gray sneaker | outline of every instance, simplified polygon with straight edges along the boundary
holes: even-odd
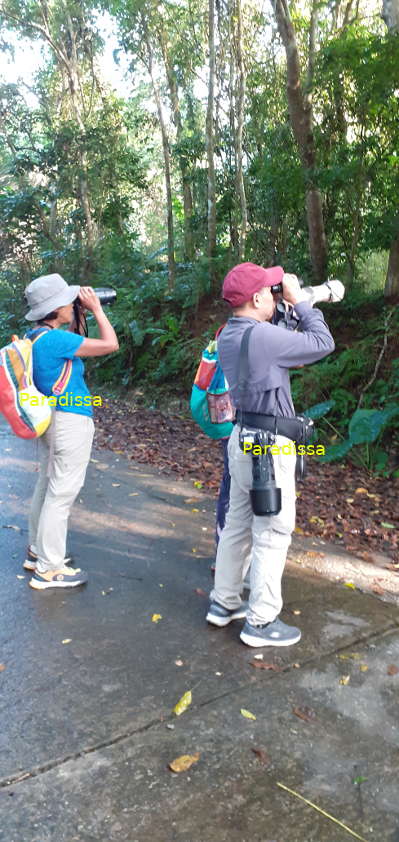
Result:
[[[240,637],[243,643],[253,647],[274,646],[288,646],[297,643],[301,638],[301,632],[297,627],[289,626],[283,622],[278,617],[274,621],[260,626],[251,625],[247,620],[241,632]]]
[[[224,627],[234,620],[238,619],[242,619],[246,617],[248,606],[248,602],[242,602],[240,607],[233,609],[227,609],[216,601],[210,603],[209,609],[206,618],[207,622],[219,627]]]

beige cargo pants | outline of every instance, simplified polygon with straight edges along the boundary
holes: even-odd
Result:
[[[252,511],[249,493],[252,483],[252,456],[241,451],[238,441],[239,428],[235,426],[228,443],[229,468],[231,476],[230,503],[225,526],[221,534],[216,559],[215,581],[211,598],[230,610],[240,606],[243,577],[248,563],[248,554],[251,559],[249,609],[247,615],[248,622],[253,625],[261,625],[274,620],[280,612],[282,607],[281,581],[291,537],[295,524],[295,466],[296,458],[292,442],[285,437],[277,436],[276,441],[280,448],[280,455],[273,456],[276,482],[282,493],[282,509],[277,516],[255,516]],[[283,445],[285,450],[293,450],[289,454],[282,452]]]
[[[65,557],[68,520],[72,506],[84,482],[91,451],[94,432],[94,424],[91,417],[70,412],[54,411],[51,425],[43,436],[38,439],[40,471],[32,499],[29,522],[29,544],[38,557],[37,570],[42,573],[63,567]]]

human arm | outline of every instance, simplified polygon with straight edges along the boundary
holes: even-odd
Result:
[[[118,339],[114,330],[103,310],[100,302],[94,291],[91,287],[80,287],[79,298],[83,308],[92,312],[99,328],[100,338],[98,339],[85,338],[76,352],[74,356],[81,357],[87,357],[102,356],[117,351],[119,347]]]

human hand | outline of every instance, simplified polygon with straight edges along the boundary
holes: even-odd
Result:
[[[288,303],[294,306],[300,302],[307,300],[306,293],[301,288],[297,276],[293,274],[284,273],[282,281],[283,291],[283,300]]]
[[[92,287],[82,286],[79,292],[79,301],[82,308],[90,311],[94,314],[102,310],[101,303],[98,297],[95,293]]]

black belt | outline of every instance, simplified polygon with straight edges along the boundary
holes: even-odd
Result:
[[[249,412],[237,410],[237,416],[234,423],[239,423],[252,428],[257,428],[287,437],[298,444],[301,443],[306,443],[309,439],[314,429],[313,420],[301,416],[287,417],[267,415],[262,413]]]

